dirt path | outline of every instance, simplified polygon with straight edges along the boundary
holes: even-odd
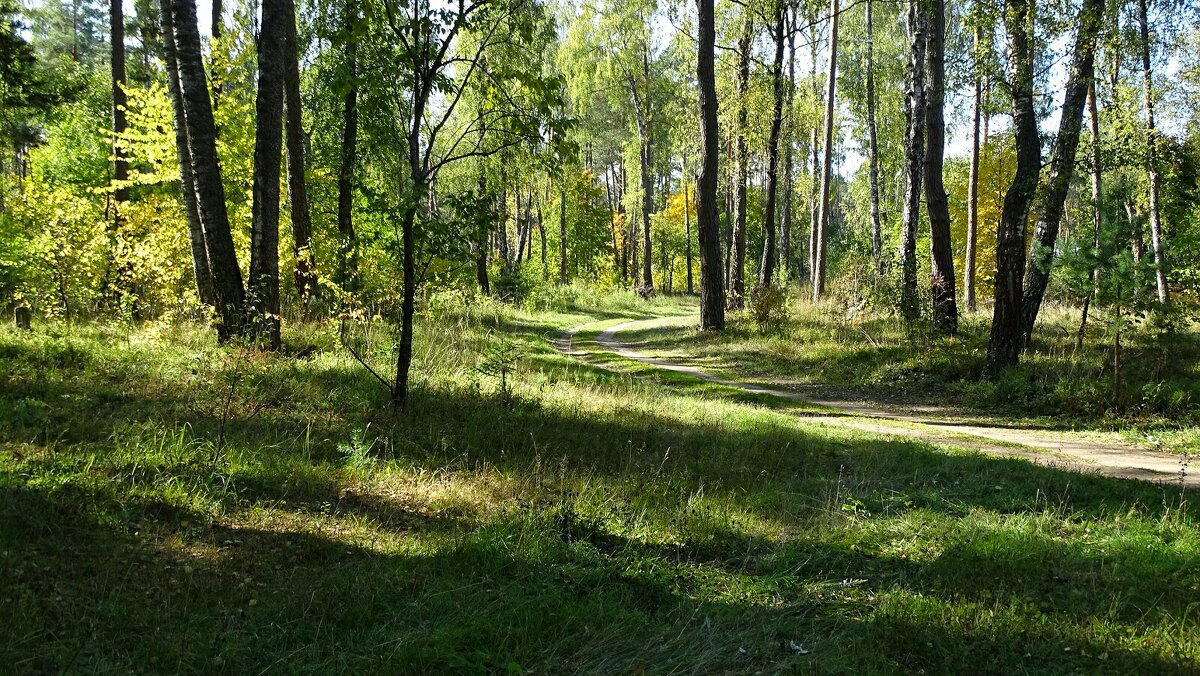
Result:
[[[935,444],[969,448],[992,455],[1024,458],[1039,464],[1075,471],[1097,473],[1107,476],[1179,484],[1182,456],[1148,451],[1124,444],[1094,441],[1065,433],[1057,433],[965,423],[946,416],[946,412],[922,410],[918,413],[897,412],[869,404],[813,399],[794,391],[738,381],[713,374],[695,367],[650,356],[631,349],[617,337],[619,333],[627,329],[646,328],[661,324],[662,319],[625,322],[608,328],[596,336],[596,343],[605,351],[651,366],[745,391],[817,406],[831,411],[799,414],[816,423],[908,438]],[[598,322],[592,322],[568,330],[555,347],[566,354],[587,360],[591,353],[575,350],[573,339],[578,332]],[[1191,488],[1200,488],[1200,466],[1185,474],[1181,483]]]

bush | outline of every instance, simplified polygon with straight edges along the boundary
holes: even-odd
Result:
[[[788,318],[787,296],[785,291],[777,287],[771,286],[754,288],[750,296],[750,309],[756,325],[760,331],[764,333],[780,331]]]

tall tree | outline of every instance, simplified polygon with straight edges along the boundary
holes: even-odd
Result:
[[[987,355],[987,370],[993,373],[1018,364],[1022,347],[1021,336],[1026,233],[1029,210],[1036,193],[1041,165],[1040,142],[1037,118],[1034,105],[1034,54],[1030,31],[1033,9],[1031,0],[1005,0],[1003,13],[1008,43],[1008,87],[1011,99],[1013,126],[1015,132],[1016,164],[1014,176],[1006,192],[997,231],[995,298]]]
[[[968,312],[976,312],[976,267],[978,234],[979,178],[981,145],[986,140],[981,137],[981,123],[983,115],[983,101],[984,93],[981,37],[983,20],[982,5],[981,0],[976,0],[973,17],[972,60],[973,94],[972,123],[972,144],[968,182],[967,225],[967,237],[964,268],[964,299]]]
[[[163,51],[168,86],[173,108],[176,151],[181,177],[181,193],[188,230],[194,277],[199,301],[204,305],[212,307],[216,305],[215,290],[207,252],[205,236],[199,213],[188,140],[183,101],[176,55],[172,12],[163,7],[159,13]]]
[[[795,57],[796,53],[795,40],[798,7],[793,3],[791,15],[791,26],[788,32],[789,55],[788,60],[788,72],[786,80],[787,93],[785,106],[787,111],[785,119],[783,171],[784,177],[784,193],[782,209],[782,220],[780,250],[780,259],[785,281],[795,277],[796,265],[793,257],[792,234],[794,217],[794,176],[793,153],[796,140],[796,114],[794,102],[795,86]]]
[[[730,309],[739,310],[744,306],[745,296],[744,278],[747,208],[747,192],[749,153],[747,140],[748,122],[748,100],[751,48],[753,28],[750,9],[745,7],[742,30],[737,49],[738,60],[737,83],[738,99],[736,141],[736,213],[732,238],[732,249],[730,256],[727,302]]]
[[[945,0],[922,0],[920,4],[930,14],[925,22],[927,46],[925,55],[928,61],[925,75],[928,80],[926,91],[925,112],[926,137],[924,165],[924,185],[930,230],[932,294],[933,298],[933,325],[940,334],[951,335],[957,333],[958,317],[948,203],[943,181],[943,169],[945,138],[944,107],[945,91]]]
[[[697,78],[699,99],[701,148],[700,169],[697,188],[697,223],[700,264],[700,282],[701,328],[707,330],[723,330],[725,326],[723,272],[718,214],[718,161],[719,153],[718,104],[715,81],[715,29],[714,0],[697,0],[698,17],[697,48]]]
[[[184,118],[176,121],[180,126],[186,126],[192,176],[213,284],[213,298],[219,319],[217,329],[219,338],[225,340],[241,334],[244,328],[243,313],[245,291],[230,228],[224,190],[216,149],[216,132],[203,61],[194,0],[162,0],[164,12],[170,11]]]
[[[874,75],[874,42],[873,19],[873,0],[865,0],[865,71],[866,105],[868,141],[868,159],[872,248],[872,255],[877,272],[882,273],[883,269],[882,248],[882,222],[879,185],[879,158],[876,117],[876,89]]]
[[[112,113],[114,141],[125,133],[127,127],[126,110],[126,62],[124,14],[122,0],[110,0],[110,17]],[[125,150],[121,145],[114,142],[113,149],[113,182],[116,186],[113,195],[115,206],[114,223],[120,224],[122,216],[121,211],[129,197],[127,185],[129,165]]]
[[[824,148],[821,172],[821,190],[814,257],[813,282],[813,300],[819,300],[824,293],[825,285],[828,239],[828,231],[830,216],[830,185],[832,178],[832,163],[835,102],[840,7],[839,0],[831,0],[829,61],[826,88],[824,126]]]
[[[358,35],[359,15],[357,0],[345,0],[343,11],[343,50],[345,73],[345,88],[342,119],[341,149],[338,176],[337,224],[341,240],[339,253],[338,276],[343,291],[352,291],[358,288],[358,243],[353,221],[353,203],[355,168],[357,163],[358,111]]]
[[[1080,10],[1077,33],[1070,72],[1066,85],[1059,126],[1052,152],[1049,177],[1038,206],[1033,236],[1023,283],[1022,320],[1021,328],[1023,344],[1028,345],[1047,286],[1060,223],[1064,215],[1067,196],[1071,185],[1087,96],[1094,74],[1095,51],[1104,11],[1104,0],[1084,0]]]
[[[767,194],[764,215],[763,232],[764,244],[760,265],[758,282],[760,287],[772,286],[777,259],[776,242],[777,213],[776,215],[777,194],[779,189],[779,147],[785,97],[783,77],[784,43],[786,24],[786,8],[783,0],[774,0],[774,12],[773,23],[774,33],[773,92],[773,112],[768,144],[768,153]]]
[[[292,0],[285,0],[287,5],[284,29],[284,79],[283,94],[286,134],[287,179],[293,249],[295,260],[294,282],[302,307],[307,308],[312,295],[316,292],[316,278],[313,266],[313,254],[311,250],[311,217],[305,175],[304,138],[300,89],[299,62],[300,57],[296,24],[295,6]]]
[[[906,118],[906,132],[904,142],[904,190],[899,258],[901,271],[900,310],[905,320],[912,321],[919,317],[917,282],[916,242],[920,219],[922,184],[924,178],[925,134],[927,130],[925,76],[928,25],[926,15],[922,8],[923,0],[908,0],[906,23],[910,43],[904,107]]]
[[[413,324],[418,284],[418,213],[427,206],[431,187],[442,169],[467,159],[487,157],[522,144],[546,143],[542,131],[549,131],[548,139],[560,139],[565,131],[557,118],[546,119],[545,111],[562,110],[561,82],[544,75],[540,52],[553,35],[539,5],[516,0],[478,0],[432,11],[430,0],[385,0],[382,14],[394,40],[393,67],[375,77],[394,88],[389,99],[397,101],[395,116],[405,140],[402,161],[404,168],[399,224],[402,286],[395,378],[389,386],[394,407],[404,409],[410,398],[409,380],[413,353]],[[526,106],[506,95],[504,104],[490,109],[480,126],[450,124],[465,93],[480,79],[503,89],[520,82],[533,97]],[[499,69],[484,56],[501,48],[511,51]],[[500,141],[486,146],[472,139],[499,136]]]
[[[287,24],[295,21],[290,0],[263,0],[261,26],[258,42],[258,84],[255,109],[256,114],[250,261],[248,287],[254,330],[270,349],[279,349],[280,341],[279,262],[278,248],[280,205],[280,166],[283,136],[284,67]]]
[[[1156,125],[1151,52],[1151,40],[1148,17],[1148,0],[1138,0],[1139,43],[1143,80],[1144,103],[1146,120],[1148,200],[1151,241],[1154,257],[1157,294],[1158,302],[1164,306],[1169,304],[1170,296],[1166,275],[1167,266],[1160,204],[1161,182],[1158,166],[1158,133]]]
[[[1087,99],[1089,128],[1091,139],[1091,152],[1089,156],[1092,202],[1091,206],[1093,234],[1092,253],[1099,257],[1102,245],[1103,206],[1102,201],[1102,158],[1100,142],[1100,131],[1098,105],[1096,99],[1096,77],[1089,84]],[[1077,350],[1082,348],[1091,305],[1097,296],[1100,282],[1100,268],[1098,262],[1089,269],[1088,290],[1081,313],[1081,320],[1076,343]]]

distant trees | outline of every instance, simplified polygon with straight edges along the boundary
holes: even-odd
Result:
[[[1073,0],[1074,22],[1060,27],[1025,0],[1007,0],[999,12],[982,2],[765,0],[742,3],[611,0],[561,7],[533,0],[361,4],[359,0],[311,5],[300,17],[290,0],[213,6],[212,40],[202,40],[193,0],[51,3],[28,9],[0,0],[0,140],[8,149],[0,169],[0,300],[65,317],[111,312],[150,316],[165,307],[210,313],[221,341],[246,339],[268,348],[281,345],[283,316],[379,317],[395,327],[395,374],[382,377],[397,407],[408,403],[413,337],[424,299],[447,287],[512,301],[570,297],[572,291],[545,291],[577,281],[644,293],[700,292],[702,328],[718,329],[745,304],[748,289],[796,285],[815,298],[874,305],[938,336],[956,333],[959,310],[993,306],[986,368],[993,373],[1016,363],[1034,339],[1039,310],[1049,302],[1080,301],[1086,308],[1079,339],[1115,322],[1109,309],[1133,305],[1172,326],[1171,291],[1189,293],[1199,263],[1187,244],[1200,236],[1192,176],[1196,125],[1161,129],[1160,118],[1187,119],[1188,47],[1200,37],[1153,0],[1107,9],[1097,0]],[[970,156],[950,157],[945,105],[961,82]],[[1065,74],[1044,69],[1051,43],[1068,43]],[[1047,139],[1044,100],[1055,99],[1058,128]],[[1074,175],[1079,143],[1086,146],[1088,181]],[[971,30],[969,45],[945,36],[957,21]],[[1096,54],[1102,52],[1106,78],[1095,78]],[[990,116],[1007,118],[988,135]]]

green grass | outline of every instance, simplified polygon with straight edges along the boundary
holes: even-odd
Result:
[[[190,325],[40,327],[33,335],[0,332],[0,664],[15,672],[319,673],[376,671],[418,673],[775,673],[780,672],[1195,673],[1200,663],[1200,511],[1176,488],[1078,475],[1021,462],[823,426],[680,376],[658,384],[576,361],[555,352],[547,340],[592,317],[669,316],[689,308],[664,299],[654,304],[531,312],[449,303],[419,320],[417,387],[408,413],[390,413],[386,393],[338,347],[334,327],[290,327],[284,349],[318,348],[307,360],[216,347],[208,332]],[[486,346],[508,341],[523,348],[508,396],[471,367]],[[372,363],[387,363],[386,346],[375,345]]]
[[[1024,357],[1022,367],[997,377],[983,377],[990,318],[978,313],[962,317],[959,337],[938,339],[907,330],[897,318],[833,305],[816,305],[796,297],[790,299],[788,319],[768,332],[760,331],[747,313],[733,314],[725,333],[700,332],[687,321],[628,331],[621,337],[639,351],[691,364],[730,378],[795,387],[816,397],[859,399],[898,404],[942,405],[954,410],[958,419],[1059,430],[1119,431],[1145,446],[1194,453],[1200,445],[1200,332],[1187,328],[1172,336],[1162,336],[1148,328],[1125,332],[1121,392],[1114,392],[1111,337],[1094,325],[1082,351],[1073,348],[1078,313],[1049,307],[1044,313],[1032,348]]]

